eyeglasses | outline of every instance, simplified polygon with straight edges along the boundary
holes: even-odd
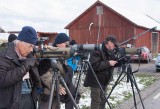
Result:
[[[26,43],[25,44],[30,48],[34,48],[34,45]]]

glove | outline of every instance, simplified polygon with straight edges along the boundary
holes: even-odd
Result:
[[[22,64],[25,68],[26,72],[27,72],[32,68],[35,66],[36,62],[37,61],[33,58],[29,58],[25,59],[22,63]]]

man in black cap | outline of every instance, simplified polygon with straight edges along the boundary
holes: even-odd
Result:
[[[117,46],[118,48],[118,43],[114,35],[109,35],[103,43],[102,46],[102,50],[96,50],[92,52],[90,58],[90,62],[99,81],[101,86],[105,92],[107,87],[107,86],[109,83],[112,77],[112,76],[114,65],[118,62],[112,59],[114,55],[113,51]],[[103,94],[104,93],[102,93],[93,73],[89,67],[84,83],[85,88],[86,87],[90,87],[91,89],[91,109],[105,109],[106,100]]]
[[[36,107],[36,97],[37,93],[35,90],[42,87],[38,71],[36,66],[36,62],[34,58],[34,57],[29,53],[33,51],[33,48],[36,43],[37,39],[37,34],[34,28],[29,26],[24,26],[18,36],[17,40],[15,40],[9,44],[7,48],[4,51],[0,52],[0,84],[0,109],[35,109]]]
[[[41,60],[38,67],[40,75],[42,81],[45,86],[44,89],[43,96],[46,96],[41,99],[42,100],[40,105],[40,109],[47,109],[49,104],[49,100],[43,99],[44,98],[48,98],[47,96],[50,96],[51,90],[51,85],[50,85],[52,81],[52,75],[53,75],[50,70],[51,66],[51,60],[46,59],[42,59],[44,60]],[[58,62],[57,66],[59,69],[61,73],[61,75],[66,83],[70,91],[74,98],[75,92],[75,88],[72,82],[73,75],[73,71],[71,67],[65,64],[66,63],[58,60],[57,62]],[[67,93],[65,88],[60,81],[59,87],[60,101],[63,103],[65,103],[65,109],[73,109],[73,105],[72,101],[70,97]],[[59,33],[56,37],[53,44],[54,47],[64,48],[69,47],[69,37],[64,33]],[[53,98],[52,109],[59,109],[58,102],[59,102],[57,98],[56,93]],[[79,99],[79,97],[76,98]],[[63,61],[65,61],[64,59]],[[77,101],[78,103],[78,100]]]

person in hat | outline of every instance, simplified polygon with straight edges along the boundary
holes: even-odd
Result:
[[[59,33],[56,37],[53,44],[54,47],[58,47],[63,48],[69,47],[69,40],[70,42],[69,36],[66,35],[68,34],[63,33]]]
[[[117,47],[118,47],[118,43],[115,36],[114,35],[110,35],[108,36],[107,36],[105,41],[102,44],[102,50],[95,50],[92,52],[91,53],[90,58],[89,60],[94,71],[100,83],[100,86],[99,86],[97,82],[93,73],[90,68],[88,69],[85,80],[84,81],[84,86],[86,87],[90,87],[91,91],[91,109],[105,109],[105,105],[107,100],[105,98],[100,88],[100,87],[101,86],[104,91],[105,92],[106,92],[107,86],[109,83],[112,77],[114,65],[118,62],[115,60],[114,59],[114,54],[113,50]]]
[[[78,43],[73,39],[70,41],[70,45],[72,46]]]
[[[14,34],[10,34],[8,37],[8,43],[9,43],[17,39],[17,36]]]
[[[8,37],[8,42],[6,43],[1,44],[0,47],[0,51],[5,49],[11,42],[17,39],[17,36],[14,34],[10,34]]]
[[[15,40],[17,39],[17,36],[14,34],[10,34],[8,37],[8,41],[6,46],[7,46]]]
[[[30,26],[24,26],[20,32],[16,40],[9,44],[7,48],[3,51],[0,52],[0,99],[0,109],[35,109],[37,104],[36,105],[37,99],[37,89],[42,88],[41,81],[39,75],[38,70],[36,66],[36,62],[33,56],[30,54],[33,50],[33,48],[37,41],[37,34],[34,28]]]
[[[49,105],[49,99],[51,91],[51,87],[52,88],[50,84],[52,83],[52,76],[53,74],[50,69],[51,69],[51,60],[49,59],[45,59],[41,60],[38,67],[40,75],[42,82],[44,85],[44,93],[43,91],[40,107],[40,109],[47,109]],[[67,65],[66,66],[65,60],[57,60],[57,66],[62,76],[70,91],[74,98],[74,96],[75,88],[72,82],[73,75],[73,71],[71,67]],[[60,81],[59,88],[59,94],[57,97],[57,94],[55,92],[54,95],[52,105],[52,109],[60,109],[59,105],[58,107],[59,101],[57,99],[59,95],[60,98],[60,102],[62,103],[65,103],[65,109],[73,109],[73,105],[72,101],[70,97],[67,93],[65,87],[61,83]],[[59,33],[56,37],[53,44],[54,47],[64,48],[69,47],[69,37],[64,33]],[[76,101],[78,104],[78,100]],[[78,97],[76,98],[79,99]]]

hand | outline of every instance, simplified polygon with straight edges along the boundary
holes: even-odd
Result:
[[[110,66],[114,66],[117,62],[118,61],[111,60],[109,61],[110,65]]]
[[[27,59],[23,60],[22,64],[23,64],[26,70],[27,73],[31,68],[33,68],[35,66],[36,62],[37,61],[33,58],[25,58]]]
[[[65,95],[66,93],[65,88],[64,87],[60,87],[59,90],[59,94],[61,95]]]

